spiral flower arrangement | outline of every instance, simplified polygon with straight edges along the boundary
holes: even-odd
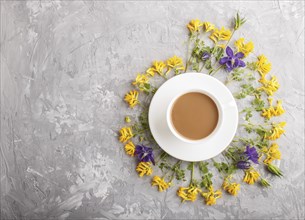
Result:
[[[182,202],[189,201],[194,202],[198,196],[202,197],[206,205],[212,205],[216,204],[217,199],[221,198],[223,193],[227,193],[233,196],[237,196],[242,186],[256,184],[262,187],[272,186],[260,170],[265,169],[277,177],[282,177],[283,173],[273,162],[281,159],[280,147],[276,142],[284,133],[285,122],[278,119],[285,111],[282,106],[282,101],[276,98],[275,94],[280,86],[276,76],[270,74],[272,64],[265,55],[254,55],[254,43],[241,38],[232,43],[232,36],[245,24],[246,20],[237,14],[231,28],[219,27],[209,22],[196,19],[190,21],[186,26],[189,31],[187,47],[187,59],[185,60],[175,55],[164,61],[153,61],[150,68],[143,72],[138,74],[132,83],[134,89],[126,93],[124,100],[130,108],[141,108],[141,114],[136,118],[126,115],[125,120],[125,126],[119,130],[119,141],[123,144],[126,154],[137,161],[135,170],[141,178],[151,178],[151,186],[156,187],[159,192],[164,192],[170,187],[177,187],[177,196],[181,198]],[[231,143],[221,155],[207,161],[195,162],[186,162],[173,158],[161,149],[155,141],[149,130],[148,117],[148,108],[150,101],[160,84],[172,77],[179,74],[184,74],[188,71],[194,71],[215,76],[221,69],[226,78],[224,84],[228,86],[231,82],[236,84],[240,90],[234,94],[236,101],[242,100],[248,105],[239,112],[243,117],[238,129],[247,133],[244,137],[236,136]],[[222,178],[222,185],[217,187],[213,178]],[[259,115],[262,119],[253,121],[253,115]],[[238,179],[236,174],[243,172],[243,179]]]

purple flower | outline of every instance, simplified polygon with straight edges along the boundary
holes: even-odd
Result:
[[[226,52],[227,56],[220,59],[219,64],[224,65],[226,66],[226,70],[230,72],[231,71],[236,68],[240,67],[244,67],[247,65],[241,60],[240,59],[244,57],[244,54],[241,52],[239,52],[234,55],[234,53],[232,49],[228,46],[226,49]]]
[[[247,157],[248,157],[248,160],[250,160],[254,163],[258,164],[258,160],[259,156],[257,152],[255,147],[253,147],[247,146],[246,149],[246,151],[244,152]]]
[[[143,145],[137,145],[135,150],[135,154],[137,157],[139,161],[144,162],[152,162],[154,166],[155,164],[153,152],[153,149],[145,146]]]
[[[209,59],[211,56],[211,54],[207,52],[203,52],[202,56],[202,60],[204,60],[204,61]]]
[[[237,162],[236,166],[240,169],[249,169],[251,166],[250,162],[244,161],[241,161]]]

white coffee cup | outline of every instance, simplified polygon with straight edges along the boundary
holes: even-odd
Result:
[[[179,94],[175,97],[172,100],[168,106],[166,115],[167,123],[168,126],[173,135],[182,141],[188,143],[201,143],[206,141],[211,138],[213,138],[221,126],[223,117],[223,108],[218,100],[210,93],[204,90],[201,90],[198,89],[194,90],[184,91],[183,93]],[[213,100],[217,107],[218,113],[218,121],[216,126],[214,130],[207,136],[201,139],[195,140],[189,139],[185,137],[178,133],[173,124],[172,119],[171,112],[172,114],[172,109],[173,105],[177,99],[183,95],[184,95],[192,92],[196,92],[201,93],[208,96],[209,97]]]

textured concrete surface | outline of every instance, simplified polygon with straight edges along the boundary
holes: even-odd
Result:
[[[304,2],[261,1],[255,2],[238,1],[229,3],[219,2],[164,2],[158,1],[154,2],[52,1],[1,1],[1,219],[45,219],[49,218],[74,219],[111,218],[128,219],[261,219],[265,218],[284,219],[304,219]],[[123,123],[123,116],[127,113],[135,115],[122,101],[123,94],[131,88],[130,83],[136,72],[145,70],[153,59],[166,59],[175,54],[184,57],[187,32],[184,25],[193,17],[211,21],[219,25],[227,25],[238,9],[249,20],[236,37],[243,36],[254,41],[256,54],[264,53],[273,62],[273,71],[278,77],[281,84],[277,97],[283,98],[287,114],[282,118],[288,122],[286,127],[287,133],[278,141],[284,156],[280,165],[286,176],[282,179],[269,177],[274,187],[268,190],[256,186],[242,187],[240,195],[236,198],[225,195],[216,206],[208,207],[199,202],[181,204],[176,196],[174,187],[165,193],[159,193],[149,186],[149,179],[139,179],[134,171],[135,162],[125,155],[122,146],[117,140],[116,133]]]

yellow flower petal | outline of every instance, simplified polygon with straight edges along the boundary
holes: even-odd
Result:
[[[204,25],[203,24],[199,19],[193,19],[195,20],[191,20],[187,26],[187,27],[192,35],[194,33],[196,32],[199,32],[200,31],[200,27]]]
[[[152,185],[153,186],[157,186],[159,191],[162,192],[168,188],[169,188],[170,184],[170,183],[165,182],[165,180],[164,179],[159,177],[160,176],[154,176],[152,180],[151,186]]]
[[[272,66],[271,64],[266,57],[267,56],[261,55],[256,58],[258,59],[256,63],[257,71],[263,76],[264,76],[269,72],[270,72]]]
[[[244,43],[244,38],[242,38],[238,39],[235,43],[235,47],[236,46],[238,52],[242,52],[246,58],[254,49],[254,45],[252,41],[248,42],[249,43]]]
[[[207,32],[209,32],[215,29],[215,25],[209,22],[203,22],[204,31]]]
[[[139,91],[133,90],[131,91],[125,95],[125,96],[124,100],[128,103],[131,108],[132,108],[138,104],[139,103],[138,96],[138,92]]]
[[[119,141],[123,143],[127,141],[133,137],[133,133],[131,127],[124,127],[122,128],[121,128],[120,132],[119,130],[120,134]]]
[[[142,177],[145,175],[149,176],[151,175],[153,171],[151,167],[151,163],[149,162],[141,162],[137,165],[136,170],[137,171],[139,176]]]
[[[259,179],[260,175],[254,168],[251,168],[245,171],[245,175],[243,181],[250,185],[253,184]]]
[[[131,141],[127,143],[124,148],[125,148],[126,155],[127,154],[130,156],[134,156],[135,150],[135,146],[132,141]]]

